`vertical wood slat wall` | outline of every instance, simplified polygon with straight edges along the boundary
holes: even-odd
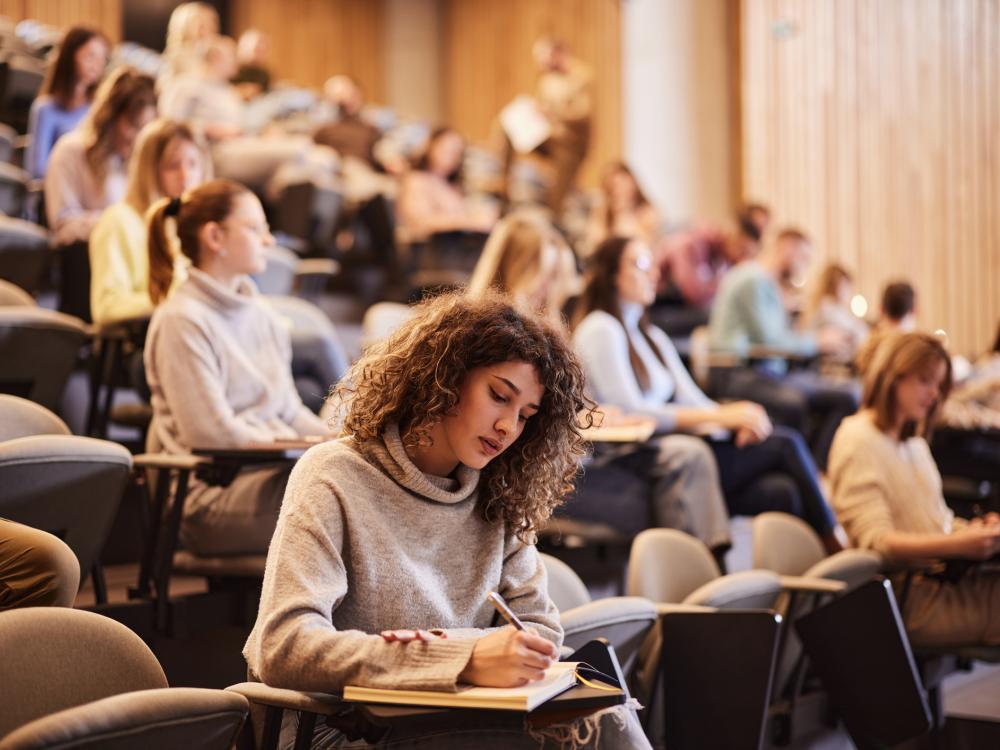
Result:
[[[318,88],[332,75],[342,73],[349,74],[361,83],[369,100],[380,103],[384,96],[384,4],[377,0],[230,0],[230,16],[234,37],[249,28],[259,28],[271,36],[271,57],[277,78],[299,85]]]
[[[805,2],[801,0],[743,0],[741,21],[743,195],[772,205],[777,224],[798,224],[813,236],[818,251],[817,270],[826,259],[841,262],[854,271],[862,293],[877,308],[881,287],[889,280],[908,278],[917,288],[920,324],[930,330],[943,329],[956,352],[972,356],[990,346],[1000,317],[1000,3],[995,0],[942,0]]]
[[[621,93],[621,19],[620,0],[446,0],[444,8],[445,19],[444,62],[446,113],[448,123],[476,142],[487,142],[496,132],[496,119],[500,110],[519,93],[533,94],[538,77],[531,52],[534,40],[547,35],[565,40],[574,55],[591,65],[594,73],[593,95],[595,115],[589,156],[581,174],[581,184],[596,184],[602,165],[622,154]]]
[[[0,0],[0,15],[15,21],[31,19],[62,28],[77,24],[86,25],[100,30],[114,43],[120,40],[122,31],[123,0]]]

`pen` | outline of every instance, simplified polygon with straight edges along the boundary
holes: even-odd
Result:
[[[507,622],[518,630],[525,630],[524,625],[509,607],[502,597],[497,592],[490,592],[487,597],[488,600]]]

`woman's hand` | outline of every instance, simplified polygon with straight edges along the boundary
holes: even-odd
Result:
[[[459,676],[459,682],[488,687],[518,687],[543,678],[545,671],[557,658],[557,651],[554,644],[531,631],[520,631],[511,626],[506,626],[479,639],[465,668]]]
[[[773,427],[763,407],[758,404],[747,401],[740,401],[720,405],[717,411],[716,420],[721,426],[734,432],[737,446],[741,446],[751,444],[758,443],[764,440],[771,434]]]
[[[978,519],[974,519],[969,525],[951,535],[951,540],[955,548],[955,557],[977,560],[986,560],[1000,553],[1000,525],[995,521],[985,521]]]

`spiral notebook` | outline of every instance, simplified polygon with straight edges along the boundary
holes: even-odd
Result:
[[[556,662],[550,667],[542,680],[518,688],[494,688],[471,686],[460,686],[456,692],[411,690],[394,690],[347,686],[343,689],[343,700],[350,702],[375,703],[420,706],[489,709],[529,712],[554,697],[574,687],[577,683],[576,671],[578,664],[574,662]]]

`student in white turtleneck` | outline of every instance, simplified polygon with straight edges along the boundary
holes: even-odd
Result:
[[[836,523],[819,486],[816,468],[801,435],[792,430],[772,426],[762,406],[748,401],[719,404],[708,398],[691,379],[667,334],[645,321],[646,308],[653,302],[659,273],[644,242],[613,236],[600,244],[592,256],[586,285],[574,316],[574,344],[584,364],[594,398],[632,413],[644,413],[656,418],[660,431],[710,434],[709,443],[717,460],[722,486],[731,514],[753,514],[777,509],[803,517],[821,536],[830,551],[841,548],[834,533]]]
[[[214,180],[189,191],[182,199],[162,200],[150,216],[150,290],[155,304],[171,285],[174,261],[165,230],[167,219],[174,218],[181,251],[192,262],[188,277],[152,315],[144,355],[154,414],[151,430],[167,453],[186,454],[196,447],[241,447],[250,443],[299,438],[327,433],[326,424],[303,405],[292,380],[290,339],[285,327],[260,297],[249,275],[263,270],[266,247],[273,243],[259,200],[243,186],[227,180]],[[274,530],[290,467],[284,464],[245,469],[225,489],[192,482],[181,532],[184,543],[197,553],[211,555],[265,553]]]

